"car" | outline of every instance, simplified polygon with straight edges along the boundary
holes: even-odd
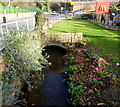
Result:
[[[113,21],[115,24],[120,26],[120,14],[116,15],[113,19]]]
[[[56,11],[54,11],[50,14],[52,15],[56,15],[57,14]]]
[[[91,19],[96,19],[96,12],[94,11],[89,11],[88,14],[88,18]]]
[[[61,14],[63,14],[65,12],[62,10],[58,12]]]
[[[71,12],[67,12],[66,15],[66,17],[73,17],[73,13]]]
[[[86,12],[85,11],[77,10],[78,11],[74,11],[73,14],[85,14]]]
[[[64,10],[64,13],[66,14],[71,11],[67,10]]]

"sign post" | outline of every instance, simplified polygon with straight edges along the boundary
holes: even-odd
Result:
[[[6,23],[7,22],[6,15],[6,8],[9,8],[10,6],[10,0],[8,0],[8,6],[7,6],[4,8],[4,12],[3,23]]]
[[[73,11],[73,8],[74,2],[70,2],[70,10]]]

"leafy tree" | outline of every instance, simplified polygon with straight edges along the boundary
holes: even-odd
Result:
[[[51,4],[52,3],[45,1],[41,2],[37,2],[37,6],[41,9],[47,9],[49,13],[51,10],[50,8]]]

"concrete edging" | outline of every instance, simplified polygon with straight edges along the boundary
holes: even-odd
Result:
[[[87,20],[98,25],[104,28],[109,30],[113,30],[120,31],[120,26],[116,26],[104,24],[96,21],[91,20]]]
[[[46,37],[47,41],[54,40],[54,41],[65,42],[75,43],[76,42],[84,40],[83,39],[83,33],[46,33],[46,35],[47,39]]]

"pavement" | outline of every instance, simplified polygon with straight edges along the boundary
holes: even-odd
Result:
[[[33,16],[37,13],[35,12],[29,12],[27,13],[16,13],[6,14],[6,18],[7,22],[9,22],[22,19],[28,18]],[[5,15],[4,14],[0,14],[0,24],[4,23],[3,22],[3,18]]]
[[[6,16],[7,22],[11,22],[22,19],[25,19],[35,16],[36,12],[31,12],[27,13],[20,13],[6,14]],[[4,41],[4,37],[0,37],[0,52],[3,48],[3,46],[2,46]],[[3,20],[4,14],[0,14],[0,24],[3,24]],[[22,23],[23,22],[19,23],[22,24]],[[11,26],[12,28],[12,25]]]

